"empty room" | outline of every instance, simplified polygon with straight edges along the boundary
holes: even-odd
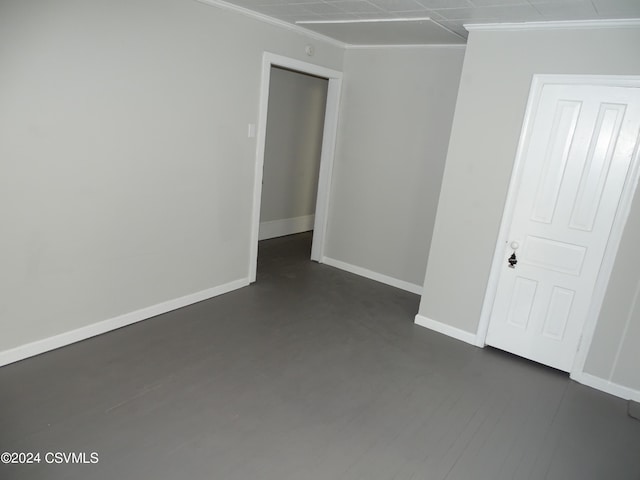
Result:
[[[0,480],[115,479],[364,480],[640,479],[640,49],[640,3],[636,0],[231,0],[0,0]]]

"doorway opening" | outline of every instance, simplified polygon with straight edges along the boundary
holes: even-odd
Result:
[[[265,52],[263,57],[260,108],[257,136],[251,242],[250,249],[250,282],[255,282],[257,270],[258,241],[306,231],[314,231],[310,255],[311,260],[322,262],[323,258],[329,195],[337,127],[342,73],[325,68]]]
[[[328,82],[326,78],[318,77],[272,65],[270,73],[270,83],[266,131],[259,233],[259,241],[295,234],[312,231],[314,221]],[[259,248],[259,258],[263,249]]]

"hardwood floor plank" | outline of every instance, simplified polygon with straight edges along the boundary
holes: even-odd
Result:
[[[94,465],[0,465],[1,480],[213,479],[218,480],[434,480],[595,479],[638,480],[640,476],[640,423],[627,415],[627,402],[572,382],[565,374],[490,348],[480,349],[412,324],[420,299],[415,295],[308,260],[311,236],[304,234],[261,242],[257,283],[251,286],[0,369],[0,451],[98,451],[100,462]]]

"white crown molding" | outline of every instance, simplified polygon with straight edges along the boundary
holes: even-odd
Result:
[[[468,31],[506,31],[539,30],[568,29],[590,29],[609,28],[632,27],[640,27],[640,18],[633,18],[631,19],[601,19],[587,20],[565,21],[532,22],[510,23],[463,24],[464,28]]]
[[[436,23],[429,17],[419,17],[399,18],[393,17],[395,18],[383,18],[361,19],[328,20],[303,20],[294,22],[298,25],[309,24],[347,24],[370,23],[401,23],[406,22],[429,21]]]
[[[373,44],[361,45],[351,44],[347,44],[345,48],[349,50],[366,49],[432,49],[436,48],[457,49],[465,49],[467,44],[379,44],[381,45]]]
[[[269,16],[220,0],[194,0],[200,3],[216,7],[235,12],[262,22],[277,26],[308,37],[317,40],[323,41],[335,46],[342,48],[347,48],[345,43],[310,30]]]

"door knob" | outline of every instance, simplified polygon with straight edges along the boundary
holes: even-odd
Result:
[[[515,266],[518,262],[516,255],[516,251],[519,247],[519,243],[516,241],[511,241],[510,246],[513,251],[512,255],[510,256],[508,260],[509,268],[515,268]]]

